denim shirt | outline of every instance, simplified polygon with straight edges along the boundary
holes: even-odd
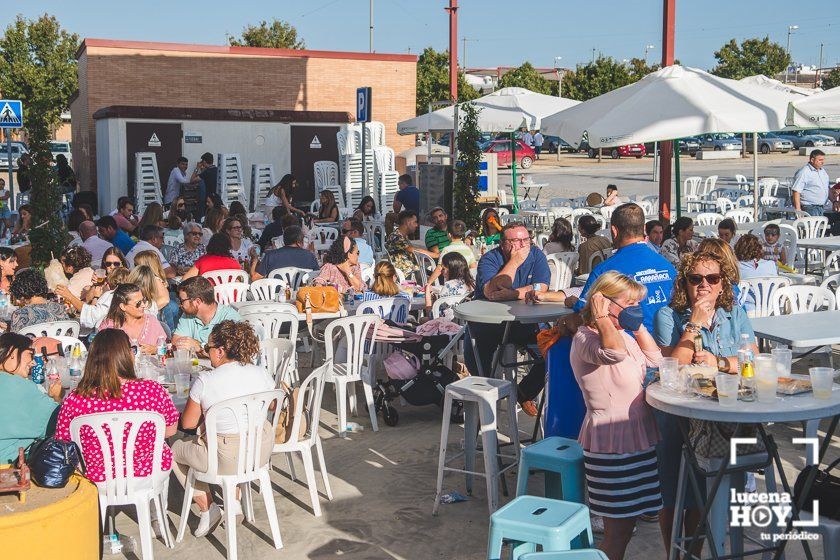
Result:
[[[703,342],[703,349],[717,356],[727,357],[736,355],[741,342],[741,334],[749,334],[751,344],[755,342],[755,335],[747,314],[742,307],[736,304],[730,312],[720,307],[716,309],[711,328],[703,327],[700,332]],[[691,314],[691,309],[681,313],[669,307],[663,307],[656,313],[654,329],[654,339],[659,346],[668,346],[673,347],[678,344],[684,330],[685,324],[689,321]]]

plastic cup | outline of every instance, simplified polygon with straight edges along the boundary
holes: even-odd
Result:
[[[831,398],[833,386],[834,369],[826,367],[811,367],[809,373],[814,397],[818,399],[826,399]]]
[[[792,354],[792,350],[785,348],[772,349],[771,354],[775,360],[776,370],[779,376],[786,377],[791,374]]]
[[[663,387],[676,390],[679,382],[679,363],[677,358],[666,357],[662,359],[659,366],[660,378],[660,382]]]
[[[189,373],[178,373],[174,376],[175,378],[176,394],[184,397],[188,396],[190,387],[190,383],[191,377]]]
[[[175,359],[179,361],[184,360],[190,360],[190,349],[176,349],[174,353]]]
[[[760,354],[755,357],[755,375],[756,393],[757,401],[763,403],[772,403],[776,401],[776,394],[778,383],[778,375],[774,358],[771,354]]]
[[[716,375],[716,385],[719,404],[724,407],[736,407],[738,400],[739,376],[733,375],[723,373]]]

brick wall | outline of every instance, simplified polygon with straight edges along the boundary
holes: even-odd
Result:
[[[71,104],[74,158],[81,184],[94,189],[96,168],[95,124],[91,116],[99,109],[113,105],[199,108],[232,108],[355,112],[355,91],[358,86],[373,87],[373,117],[386,126],[386,143],[398,152],[413,146],[413,137],[396,135],[396,123],[414,116],[416,91],[416,58],[397,55],[376,55],[303,51],[286,56],[266,55],[271,49],[259,49],[147,44],[132,43],[128,46],[101,46],[104,41],[87,40],[79,54],[79,97]]]

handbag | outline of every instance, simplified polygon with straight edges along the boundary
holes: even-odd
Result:
[[[275,444],[282,444],[287,442],[292,439],[295,416],[295,412],[298,399],[301,397],[298,387],[293,389],[286,383],[281,381],[281,389],[283,393],[283,399],[275,437]],[[309,422],[309,412],[308,407],[304,404],[298,438],[302,439],[306,434]]]
[[[396,350],[383,360],[383,362],[388,378],[398,380],[408,380],[414,378],[420,370],[420,360],[413,354],[399,350]]]
[[[297,291],[296,300],[296,305],[299,312],[316,313],[335,313],[339,311],[340,305],[340,296],[337,289],[331,286],[306,286],[301,288]]]
[[[80,464],[84,471],[84,465],[78,446],[74,442],[60,440],[52,437],[37,439],[27,448],[26,462],[30,469],[31,480],[38,486],[48,488],[63,488]]]
[[[831,475],[830,471],[840,464],[840,459],[836,459],[824,469],[820,469],[818,465],[808,466],[799,473],[794,484],[794,499],[797,503],[801,497],[805,482],[812,470],[816,469],[817,473],[809,493],[805,498],[802,510],[812,512],[812,503],[816,501],[819,505],[819,515],[836,520],[840,520],[840,477]]]

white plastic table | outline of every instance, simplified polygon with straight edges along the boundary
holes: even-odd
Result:
[[[827,236],[829,237],[811,238],[805,238],[797,241],[797,248],[812,249],[826,251],[826,252],[840,250],[840,236]],[[809,251],[805,250],[805,267],[804,271],[807,275],[808,269]]]
[[[817,465],[821,462],[829,446],[837,426],[840,413],[840,388],[835,383],[830,399],[816,399],[811,392],[790,396],[777,396],[774,403],[746,402],[740,401],[736,407],[722,407],[717,401],[690,394],[681,394],[654,382],[646,388],[646,401],[650,406],[677,417],[684,437],[688,441],[689,419],[736,423],[736,427],[732,437],[738,437],[739,429],[746,424],[759,424],[758,433],[772,462],[768,468],[775,466],[784,492],[794,496],[787,480],[776,444],[767,437],[763,424],[774,422],[790,422],[816,420],[828,418],[832,420],[817,454]],[[729,464],[728,460],[722,460],[707,496],[701,522],[691,541],[704,532],[704,525],[717,526],[710,519],[711,506]],[[799,501],[793,504],[793,513],[787,523],[786,534],[791,532],[792,522],[798,515],[816,477],[817,469],[812,469],[803,487]],[[775,552],[774,559],[783,553],[787,540],[781,540],[776,544],[747,552],[741,551],[737,557],[771,551]],[[723,530],[710,531],[715,546],[711,548],[713,559],[722,554],[726,531],[724,526]],[[701,468],[691,446],[683,446],[683,460],[697,468]],[[679,543],[689,539],[680,539],[680,531],[674,531],[671,544],[670,557],[679,549]],[[802,544],[808,558],[812,557],[806,540]],[[689,480],[696,476],[690,467],[687,471]],[[806,446],[805,453],[812,454],[814,450]]]
[[[816,347],[834,344],[840,344],[840,311],[821,311],[819,312],[771,316],[751,319],[751,323],[757,337],[777,342],[792,347]]]

